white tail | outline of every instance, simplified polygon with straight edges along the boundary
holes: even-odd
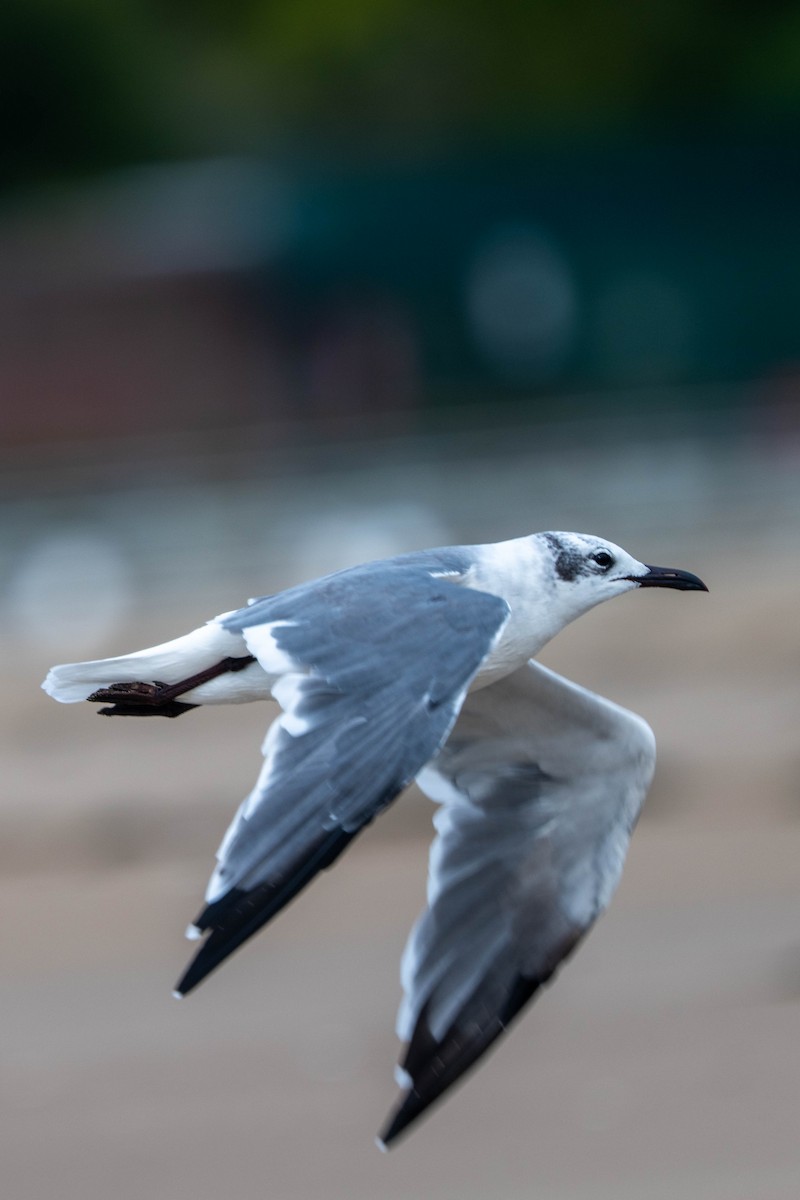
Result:
[[[115,683],[130,682],[160,682],[171,684],[198,673],[227,657],[239,657],[249,654],[241,635],[229,632],[214,620],[204,626],[174,640],[118,657],[55,666],[49,672],[42,686],[51,697],[63,703],[85,701],[94,691]],[[186,694],[187,702],[223,703],[265,698],[269,693],[269,681],[257,663],[244,670],[219,677]]]

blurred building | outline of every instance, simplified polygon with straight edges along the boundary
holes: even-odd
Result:
[[[790,411],[797,402],[800,293],[800,170],[785,149],[727,147],[713,150],[684,147],[525,154],[412,168],[333,171],[232,158],[134,169],[5,206],[0,219],[0,425],[4,446],[100,437],[219,431],[225,427],[264,424],[269,443],[321,431],[351,435],[383,420],[415,429],[441,405],[495,406],[524,403],[531,421],[642,408],[675,407],[673,387],[706,382],[760,381],[758,397]]]

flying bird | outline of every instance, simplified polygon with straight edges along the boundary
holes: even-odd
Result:
[[[59,702],[102,702],[104,715],[177,717],[202,704],[236,703],[273,697],[283,710],[266,732],[261,773],[223,838],[201,912],[186,933],[202,942],[175,990],[184,996],[280,911],[413,781],[437,804],[426,907],[410,936],[402,961],[403,996],[396,1030],[407,1048],[396,1074],[403,1094],[377,1140],[384,1149],[476,1063],[568,956],[606,907],[618,883],[630,837],[654,771],[655,738],[643,719],[544,668],[532,659],[565,625],[603,601],[639,587],[707,591],[695,574],[644,564],[604,538],[568,532],[544,532],[494,544],[440,548],[367,563],[248,603],[175,640],[125,656],[53,667],[42,687]]]

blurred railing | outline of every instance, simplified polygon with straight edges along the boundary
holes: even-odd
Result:
[[[496,540],[544,528],[582,528],[665,555],[698,538],[726,545],[758,539],[795,545],[800,534],[800,440],[790,428],[766,431],[747,409],[738,421],[684,408],[680,418],[574,422],[567,425],[491,425],[491,409],[482,423],[455,411],[439,432],[266,449],[264,430],[253,428],[210,439],[139,439],[28,454],[26,463],[7,458],[0,525],[0,559],[7,637],[28,639],[69,656],[91,655],[116,635],[121,624],[179,600],[185,621],[234,606],[253,593],[261,594],[350,563],[437,544]]]

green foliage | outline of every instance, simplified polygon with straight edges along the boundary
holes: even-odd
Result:
[[[1,181],[7,185],[161,156],[223,151],[301,137],[336,149],[382,147],[388,152],[425,153],[464,141],[571,133],[586,134],[740,121],[745,116],[795,119],[800,111],[800,17],[795,3],[724,4],[719,0],[493,0],[339,0],[213,0],[5,0],[0,7],[0,116],[4,149]]]
[[[174,151],[178,140],[170,136],[163,118],[165,85],[164,64],[135,4],[116,3],[112,10],[95,0],[5,0],[0,7],[0,126],[3,148],[0,160],[0,184],[29,182]]]

